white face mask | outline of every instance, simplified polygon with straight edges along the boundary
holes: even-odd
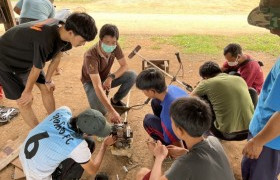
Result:
[[[228,65],[232,67],[235,66],[239,65],[238,64],[238,62],[236,61],[234,62],[228,62]]]
[[[235,66],[239,65],[238,64],[238,61],[239,57],[237,56],[236,60],[233,62],[228,62],[228,65],[232,67]]]

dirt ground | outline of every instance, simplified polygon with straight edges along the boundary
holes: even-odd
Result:
[[[137,44],[142,46],[141,54],[148,59],[170,59],[170,73],[173,74],[177,71],[178,64],[174,53],[181,50],[173,45],[160,45],[150,40],[149,34],[185,34],[189,33],[208,34],[219,34],[223,35],[245,33],[261,33],[268,32],[260,28],[255,28],[247,24],[246,17],[250,10],[258,4],[259,0],[236,0],[232,1],[216,0],[204,0],[188,1],[176,0],[172,1],[166,0],[159,1],[155,0],[144,1],[134,0],[126,1],[122,0],[110,1],[99,0],[92,3],[76,3],[68,4],[65,2],[57,2],[56,4],[58,9],[67,7],[73,10],[84,10],[92,15],[95,19],[99,28],[106,23],[115,23],[120,29],[121,34],[130,34],[125,37],[124,51],[127,56]],[[113,156],[109,150],[107,151],[100,170],[109,174],[111,179],[115,180],[118,173],[120,180],[133,180],[139,167],[151,167],[153,163],[153,158],[146,146],[145,141],[148,137],[142,126],[142,122],[146,113],[151,113],[152,111],[149,105],[140,110],[131,110],[128,116],[128,120],[134,132],[133,153],[131,159]],[[70,51],[68,55],[64,55],[61,65],[63,69],[62,75],[53,78],[56,84],[55,96],[57,107],[64,106],[70,107],[75,115],[89,107],[86,96],[80,81],[81,69],[85,47],[80,47]],[[194,86],[200,79],[198,75],[198,68],[204,61],[213,60],[222,65],[223,59],[222,54],[212,56],[200,54],[181,54],[181,58],[184,64],[185,76],[180,79]],[[8,139],[13,139],[19,136],[26,136],[30,129],[24,122],[21,116],[19,116],[8,124],[0,127],[0,147],[4,146]],[[240,162],[242,157],[241,152],[246,141],[241,142],[222,142],[230,161],[234,171],[236,179],[240,180]],[[35,98],[33,107],[38,119],[42,120],[48,115],[43,107],[39,91],[35,86],[33,94]],[[244,51],[249,53],[258,59],[263,61],[265,65],[263,69],[266,76],[277,58],[263,53],[250,52]],[[131,92],[130,103],[131,105],[143,103],[147,98],[141,92],[134,87]],[[13,167],[10,165],[0,172],[0,180],[7,180],[12,179]],[[130,68],[139,73],[141,70],[141,59],[135,56],[132,60],[128,60]],[[121,167],[124,165],[129,165],[129,160],[140,165],[126,174]],[[0,101],[0,105],[17,107],[16,102],[5,99]],[[92,179],[85,173],[82,179]],[[4,32],[2,24],[0,26],[0,35]],[[160,46],[159,49],[152,48],[156,46]],[[97,143],[97,149],[101,143]],[[117,63],[113,68],[116,69]],[[169,167],[168,163],[165,168]],[[170,82],[169,78],[166,82]]]
[[[142,126],[142,121],[146,113],[152,112],[150,106],[148,105],[140,110],[131,110],[128,116],[128,120],[134,132],[133,153],[131,159],[113,156],[109,149],[107,152],[103,161],[100,171],[108,173],[111,179],[115,180],[117,173],[121,180],[130,180],[134,179],[136,172],[141,167],[151,167],[153,162],[153,158],[146,146],[145,141],[148,137]],[[80,47],[70,51],[68,55],[64,55],[61,67],[64,69],[62,75],[53,77],[56,84],[55,96],[57,107],[65,105],[70,107],[75,115],[89,107],[84,90],[80,81],[81,68],[85,47]],[[170,73],[173,74],[177,71],[178,65],[174,53],[181,50],[176,47],[169,45],[161,45],[161,50],[151,50],[155,43],[151,41],[149,36],[126,36],[126,41],[124,51],[127,56],[135,46],[139,44],[143,47],[139,52],[148,59],[170,59]],[[222,54],[217,56],[181,54],[181,57],[184,64],[185,74],[184,78],[178,78],[194,86],[200,79],[198,75],[198,68],[204,61],[213,60],[221,64],[223,60]],[[4,145],[7,140],[26,135],[29,130],[20,115],[8,124],[0,127],[0,147]],[[240,179],[240,170],[241,152],[245,142],[222,142],[229,158],[235,174],[236,179]],[[33,107],[39,119],[42,120],[48,115],[43,107],[40,95],[38,89],[34,88],[33,94],[35,98]],[[266,75],[272,66],[276,58],[267,54],[251,52],[246,52],[263,61],[265,65],[263,69]],[[131,92],[130,100],[130,104],[141,104],[146,98],[143,93],[134,87]],[[141,59],[135,56],[132,60],[128,60],[130,68],[139,73],[141,70]],[[11,179],[13,172],[13,167],[10,165],[0,172],[0,180],[6,180]],[[129,165],[129,160],[140,165],[126,174],[121,167],[124,165]],[[11,106],[16,107],[16,103],[5,99],[0,103],[6,106]],[[83,179],[91,179],[85,172]],[[169,167],[169,165],[165,165],[165,169]],[[114,70],[117,66],[117,63],[115,63]],[[171,82],[168,78],[166,82]],[[98,147],[101,143],[97,143]]]

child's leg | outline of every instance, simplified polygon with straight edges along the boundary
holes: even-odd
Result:
[[[159,140],[164,144],[166,145],[165,141],[164,143],[163,130],[161,124],[161,119],[158,117],[152,114],[147,114],[144,119],[143,124],[144,128],[149,135],[155,140]]]

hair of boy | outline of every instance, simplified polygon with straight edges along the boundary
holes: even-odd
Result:
[[[136,81],[136,87],[141,90],[154,90],[158,93],[162,93],[162,92],[166,91],[167,88],[165,80],[165,76],[158,70],[154,68],[149,68],[145,70],[144,70],[137,76]]]
[[[75,35],[79,35],[87,41],[89,41],[93,40],[96,36],[98,31],[96,26],[95,21],[91,16],[85,13],[72,13],[67,19],[65,25],[65,29],[68,31],[72,30],[73,31]]]
[[[78,117],[72,117],[69,122],[70,126],[71,124],[71,129],[78,135],[76,136],[80,136],[84,134],[83,133],[77,126],[77,123]]]
[[[172,104],[170,110],[170,115],[176,127],[180,127],[181,129],[185,131],[192,137],[199,137],[203,135],[203,133],[204,133],[210,129],[212,120],[212,113],[209,105],[205,102],[197,97],[182,97],[184,98],[179,98],[175,101]]]
[[[100,30],[99,37],[101,41],[105,36],[108,36],[115,37],[118,41],[119,37],[119,31],[117,27],[117,26],[110,24],[105,24],[105,26],[104,24]]]
[[[218,64],[212,61],[209,61],[205,62],[201,67],[200,65],[199,72],[200,76],[203,78],[209,78],[214,77],[220,73],[222,72]]]
[[[231,54],[231,56],[236,58],[238,54],[242,54],[242,48],[239,44],[233,43],[232,43],[228,45],[224,48],[224,56],[229,53]]]

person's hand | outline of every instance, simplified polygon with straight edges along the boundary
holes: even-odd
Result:
[[[158,140],[156,144],[155,145],[155,149],[154,147],[153,153],[156,158],[157,159],[164,160],[168,154],[168,150],[166,146],[165,145],[161,145],[163,144]]]
[[[106,147],[113,145],[116,141],[118,139],[114,136],[110,135],[111,136],[106,137],[103,142]]]
[[[46,82],[45,84],[49,92],[50,91],[54,91],[55,89],[55,85],[53,81],[51,80],[50,82]]]
[[[18,105],[25,106],[32,102],[33,98],[33,96],[31,92],[23,91],[19,100],[18,101]]]
[[[112,78],[108,77],[103,83],[103,88],[104,90],[109,91],[111,88]]]
[[[120,123],[121,122],[121,118],[119,114],[114,110],[110,111],[108,113],[109,120],[113,123]]]
[[[169,156],[173,157],[171,158],[176,158],[188,152],[188,150],[182,147],[180,147],[172,145],[168,145],[167,147]]]
[[[263,147],[263,145],[259,143],[253,138],[249,140],[245,146],[242,152],[242,154],[248,158],[253,159],[258,159],[260,154],[261,154]]]

